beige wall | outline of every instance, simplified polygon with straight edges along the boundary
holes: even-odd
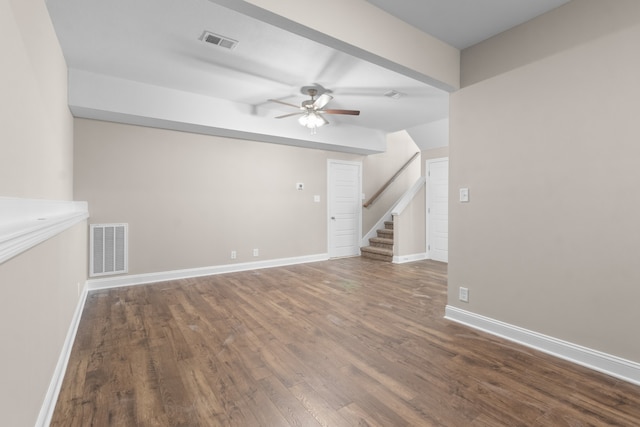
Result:
[[[637,24],[637,12],[633,10],[637,5],[637,0],[616,0],[612,1],[592,0],[576,0],[507,32],[499,34],[488,40],[463,51],[461,57],[461,88],[497,75],[554,55],[558,54],[612,33]],[[594,22],[594,15],[598,15],[598,19]]]
[[[462,63],[479,67],[464,70],[463,74],[479,81],[451,95],[449,304],[505,322],[640,363],[640,340],[635,339],[640,321],[640,271],[637,266],[639,234],[640,200],[635,187],[640,180],[640,157],[638,103],[640,96],[640,1],[599,2],[579,0],[526,25],[527,31],[549,33],[548,37],[523,40],[520,27],[478,47],[491,60],[519,52],[519,66],[513,70],[509,64],[487,75],[473,48],[463,54],[476,58]],[[470,203],[461,204],[454,201],[459,187],[470,188]],[[467,305],[456,300],[459,285],[470,288],[470,301]],[[581,33],[580,42],[563,45],[563,35],[575,32]],[[530,45],[541,44],[526,61]],[[539,52],[553,52],[542,58]]]
[[[2,93],[0,100],[0,125],[2,154],[0,158],[0,195],[14,197],[72,199],[72,118],[66,104],[66,66],[43,1],[37,0],[0,0],[0,44],[3,54],[3,65],[0,69],[0,82]]]
[[[409,135],[404,131],[387,134],[387,149],[385,153],[367,156],[363,163],[363,191],[365,195],[365,201],[371,197],[419,150]],[[420,176],[420,159],[418,156],[399,176],[378,199],[375,203],[363,209],[363,234],[368,233],[383,216],[416,181]]]
[[[278,145],[81,119],[77,119],[75,129],[76,139],[75,158],[76,178],[75,191],[78,197],[89,200],[91,223],[129,222],[129,252],[130,274],[138,274],[273,259],[322,254],[327,252],[326,209],[326,178],[327,158],[362,160],[356,156]],[[298,191],[295,187],[298,182],[304,183],[304,191]],[[254,248],[258,248],[260,256],[256,258],[251,255]],[[313,195],[321,195],[321,203],[314,202]],[[229,253],[237,250],[237,258],[232,260]]]
[[[366,194],[370,185],[376,185],[382,179],[388,179],[407,158],[407,140],[389,141],[389,154],[364,157],[355,155],[156,129],[83,119],[75,119],[75,193],[78,198],[89,202],[92,223],[129,222],[129,248],[130,274],[138,274],[323,254],[327,253],[327,159],[339,159],[363,162],[363,181]],[[297,182],[303,182],[306,188],[302,192],[294,189]],[[252,257],[253,248],[259,248],[259,257]],[[321,203],[313,202],[313,195],[320,195]],[[237,250],[237,258],[232,260],[229,253]]]
[[[421,175],[426,177],[426,160],[442,158],[446,158],[449,157],[449,146],[445,147],[441,147],[433,149],[425,150],[421,151]]]
[[[0,71],[0,197],[72,199],[72,137],[73,121],[66,104],[66,67],[43,1],[39,0],[0,0],[0,49],[4,55]],[[83,284],[86,278],[86,226],[81,224],[0,265],[0,285],[3,295],[0,301],[0,333],[3,349],[0,353],[0,413],[2,426],[34,426],[53,373],[79,296],[78,283]]]
[[[402,213],[394,217],[394,256],[400,257],[405,256],[422,254],[426,252],[426,218],[425,209],[426,203],[424,186],[416,195]]]
[[[0,335],[3,341],[0,356],[0,410],[2,425],[13,426],[34,426],[50,383],[79,298],[79,292],[86,280],[86,223],[82,222],[61,234],[0,265],[0,284],[3,296],[0,300]]]

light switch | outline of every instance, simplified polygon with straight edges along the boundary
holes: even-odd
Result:
[[[469,189],[467,188],[460,188],[459,191],[459,201],[462,202],[469,202]]]
[[[296,183],[296,189],[299,190],[303,190],[304,188],[304,183]]]
[[[320,195],[314,195],[314,202],[318,203],[319,201],[320,203]]]

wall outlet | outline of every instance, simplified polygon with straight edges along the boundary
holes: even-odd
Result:
[[[469,289],[465,287],[460,287],[459,290],[459,300],[463,302],[469,302]]]
[[[255,248],[254,250],[253,248],[253,255],[254,257],[258,257],[259,255],[259,249]]]
[[[234,250],[232,250],[231,253],[231,259],[236,259],[237,257],[237,252]]]

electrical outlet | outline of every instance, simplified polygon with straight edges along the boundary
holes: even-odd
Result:
[[[237,252],[234,250],[232,250],[231,253],[231,259],[236,259],[237,257]]]
[[[259,249],[255,248],[254,250],[253,248],[253,255],[254,257],[258,257],[259,255]]]
[[[463,302],[469,302],[469,289],[465,287],[460,287],[459,290],[459,300]]]

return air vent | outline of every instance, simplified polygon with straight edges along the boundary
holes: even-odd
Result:
[[[217,34],[206,31],[202,34],[201,40],[207,43],[213,44],[230,50],[234,48],[239,43],[237,41]]]
[[[128,224],[90,224],[90,277],[124,273],[128,272]]]

